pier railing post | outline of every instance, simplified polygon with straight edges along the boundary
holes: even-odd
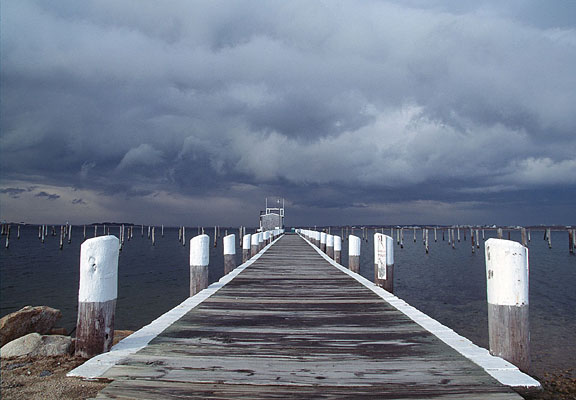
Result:
[[[326,239],[326,253],[330,258],[334,258],[334,236],[330,234],[327,234]]]
[[[393,294],[394,259],[394,240],[389,236],[378,233],[374,234],[374,260],[375,272],[374,283],[379,286]]]
[[[488,317],[490,353],[503,358],[525,371],[529,370],[530,362],[529,314],[529,266],[528,249],[519,243],[507,240],[490,238],[486,241],[485,248],[487,283]]]
[[[361,239],[354,235],[349,235],[349,262],[348,266],[351,271],[358,273],[360,272],[360,259]]]
[[[325,253],[326,253],[326,249],[327,241],[326,243],[327,238],[327,234],[324,232],[320,232],[320,250]]]
[[[263,249],[264,245],[264,234],[263,232],[259,232],[258,235],[258,252]]]
[[[224,237],[223,240],[224,267],[224,274],[227,274],[233,270],[236,266],[235,256],[236,254],[236,239],[235,234],[231,234]]]
[[[193,296],[208,286],[208,276],[209,254],[209,243],[210,239],[208,235],[204,234],[195,237],[190,240],[190,296]]]
[[[334,259],[337,263],[341,264],[341,254],[342,242],[342,238],[339,236],[334,236],[333,241],[334,239]]]
[[[108,352],[112,346],[114,334],[114,319],[117,295],[118,275],[119,241],[115,236],[102,236],[86,240],[81,246],[80,259],[80,274],[78,314],[76,332],[75,354],[82,357],[89,358],[101,353]]]
[[[251,241],[251,236],[253,236],[249,234],[245,234],[243,237],[242,246],[242,261],[243,263],[247,261],[250,257]]]

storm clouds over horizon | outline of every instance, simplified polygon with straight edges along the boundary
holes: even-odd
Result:
[[[131,221],[136,223],[254,225],[267,195],[287,198],[287,224],[404,223],[576,224],[576,2],[567,1],[324,1],[98,1],[1,1],[1,219],[56,223],[66,220],[77,223],[107,220]]]

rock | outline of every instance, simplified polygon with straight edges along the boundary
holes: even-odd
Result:
[[[55,324],[62,316],[60,310],[44,306],[31,307],[27,306],[18,311],[7,315],[0,319],[0,346],[4,346],[5,344],[30,333],[34,333],[45,334],[49,333]]]
[[[41,335],[37,333],[31,333],[10,342],[0,348],[0,356],[4,358],[22,356],[54,356],[71,354],[73,349],[73,341],[71,337],[58,335]]]
[[[67,331],[66,328],[60,327],[55,327],[57,328],[52,328],[49,333],[51,335],[62,335],[66,336],[67,335]]]
[[[114,332],[114,336],[113,345],[116,345],[117,343],[133,333],[134,333],[134,331],[128,330],[115,330]]]

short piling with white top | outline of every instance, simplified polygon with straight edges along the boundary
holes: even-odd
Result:
[[[114,334],[114,320],[116,304],[118,283],[118,261],[120,244],[117,237],[109,235],[89,239],[82,243],[80,253],[80,276],[78,302],[78,312],[76,332],[75,355],[87,358],[109,351],[112,346]]]
[[[341,254],[342,242],[342,238],[339,236],[335,236],[333,237],[334,243],[334,259],[339,265],[341,262]]]
[[[227,274],[233,270],[236,266],[235,256],[236,254],[236,238],[235,234],[231,234],[224,237],[223,240],[224,264],[224,274]]]
[[[349,235],[349,264],[348,266],[351,271],[358,273],[360,272],[360,261],[361,239],[354,235]]]
[[[392,237],[379,233],[374,233],[374,258],[375,272],[374,283],[391,293],[393,293],[394,261],[394,242]]]
[[[243,236],[242,243],[242,259],[243,263],[247,261],[250,257],[251,243],[251,234],[246,234]]]
[[[334,236],[330,234],[327,234],[326,239],[326,253],[330,258],[334,258]]]
[[[529,369],[530,363],[529,304],[529,264],[528,249],[519,243],[507,240],[490,238],[485,243],[485,251],[487,283],[488,317],[490,353],[503,358],[525,371]]]
[[[208,286],[208,276],[209,254],[209,243],[210,239],[208,235],[204,234],[195,237],[190,240],[190,296],[193,296]]]

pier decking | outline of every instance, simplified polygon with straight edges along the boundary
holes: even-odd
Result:
[[[474,399],[521,399],[512,389],[499,383],[479,366],[463,356],[356,280],[333,266],[298,235],[285,235],[252,264],[213,295],[207,298],[164,331],[145,347],[108,370],[103,377],[115,380],[98,395],[97,399],[156,399],[297,398]]]

